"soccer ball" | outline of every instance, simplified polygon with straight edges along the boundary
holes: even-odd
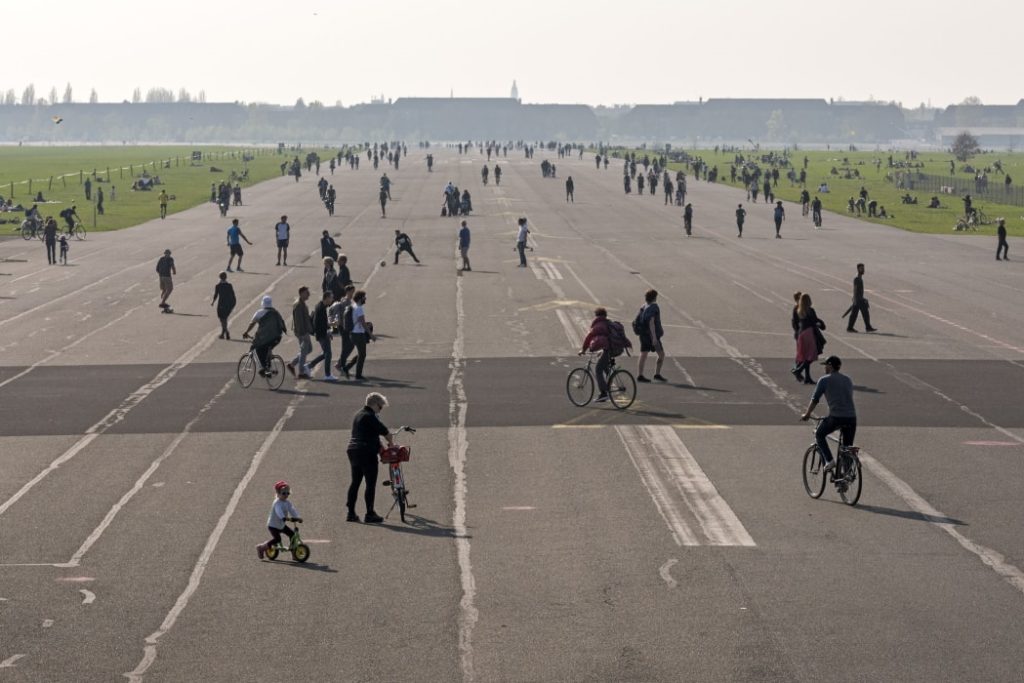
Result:
[[[384,260],[383,259],[380,263],[381,268],[386,266],[386,261]]]

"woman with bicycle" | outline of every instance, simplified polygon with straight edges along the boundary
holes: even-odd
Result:
[[[588,352],[599,354],[595,369],[595,376],[599,392],[596,402],[605,402],[609,400],[607,377],[611,361],[610,344],[610,331],[608,325],[607,312],[604,307],[597,307],[594,312],[594,317],[587,335],[583,342],[579,356]]]
[[[363,519],[364,523],[378,524],[384,521],[374,510],[375,497],[378,472],[378,456],[380,449],[380,438],[386,439],[388,446],[394,445],[391,433],[378,416],[389,401],[381,394],[374,391],[367,395],[364,406],[355,414],[347,454],[351,467],[351,480],[347,495],[347,522],[358,522],[359,518],[355,511],[356,502],[360,485],[365,481],[364,497],[366,508],[366,513]]]

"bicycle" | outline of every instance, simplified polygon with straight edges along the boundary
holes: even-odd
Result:
[[[67,237],[74,237],[80,241],[86,239],[86,230],[80,222],[76,222],[73,227],[65,225],[61,232],[61,234]]]
[[[416,505],[408,502],[408,490],[402,469],[401,464],[409,461],[411,450],[406,446],[395,445],[381,448],[379,455],[381,464],[388,464],[389,478],[382,482],[382,487],[390,488],[395,502],[384,516],[386,520],[397,505],[398,506],[402,523],[406,523],[406,508],[415,508]],[[406,426],[401,426],[390,434],[395,437],[402,432],[416,433],[416,429]]]
[[[585,367],[572,369],[568,375],[566,382],[566,390],[570,402],[577,407],[584,407],[592,401],[596,382],[593,367],[596,363],[599,355],[603,351],[590,353]],[[634,378],[628,370],[616,367],[614,356],[609,363],[607,383],[610,401],[618,409],[627,409],[633,404],[636,394],[636,383]]]
[[[285,365],[283,359],[275,354],[271,354],[268,359],[269,368],[264,368],[260,362],[254,346],[252,346],[249,351],[242,355],[238,363],[236,373],[239,384],[244,388],[250,388],[258,374],[264,377],[270,390],[277,390],[283,383],[285,372]]]
[[[21,224],[20,229],[20,233],[23,239],[27,241],[36,238],[43,240],[44,238],[44,233],[43,226],[41,221],[34,221],[30,219],[26,219]]]
[[[293,518],[285,518],[285,522],[293,522],[294,526],[293,532],[290,538],[289,546],[286,550],[291,553],[293,560],[300,563],[304,563],[309,559],[310,551],[309,546],[303,543],[299,531],[299,522]],[[276,543],[267,547],[265,551],[265,557],[272,561],[276,559],[282,549],[280,545]]]
[[[803,460],[803,482],[806,493],[813,499],[818,499],[823,493],[828,480],[832,481],[842,500],[849,505],[855,505],[859,500],[862,490],[863,479],[861,462],[859,458],[859,447],[844,445],[841,432],[839,438],[829,434],[828,439],[838,445],[835,465],[827,477],[824,471],[824,461],[816,442],[812,442],[805,452]],[[823,418],[811,416],[817,426]]]

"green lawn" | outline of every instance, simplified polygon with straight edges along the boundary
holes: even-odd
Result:
[[[900,190],[887,178],[889,151],[868,152],[808,151],[797,150],[790,154],[791,162],[799,173],[804,157],[808,158],[807,187],[812,197],[820,196],[825,210],[847,215],[847,203],[850,196],[857,197],[862,185],[890,214],[890,219],[861,219],[893,226],[915,232],[960,234],[952,231],[958,217],[963,214],[963,204],[959,196],[932,192]],[[1024,236],[1024,207],[1002,205],[983,199],[975,199],[974,205],[982,209],[990,218],[1005,217],[1009,235]],[[976,168],[985,168],[999,158],[1006,173],[1012,177],[1014,186],[1024,183],[1024,153],[986,153],[973,158],[968,163]],[[719,166],[719,182],[729,184],[729,169],[735,154],[723,152],[716,153],[712,150],[686,150],[690,155],[702,157],[709,167]],[[954,158],[949,153],[926,152],[918,154],[917,162],[924,162],[924,168],[914,169],[928,174],[949,177],[949,161]],[[785,178],[787,169],[780,169],[780,180],[774,191],[777,198],[789,201],[798,201],[802,187],[793,185]],[[861,179],[846,180],[842,176],[847,168],[860,171]],[[934,193],[939,197],[943,208],[929,209],[925,208]],[[920,202],[916,205],[903,205],[900,198],[908,192]],[[956,162],[956,178],[969,179],[974,175],[961,172],[964,164]],[[986,226],[979,226],[978,234],[995,234],[995,222]],[[830,193],[817,195],[816,190],[821,182],[828,182]],[[988,183],[1003,183],[1004,176],[990,173]],[[904,152],[893,152],[893,161],[905,161]],[[743,150],[745,158],[760,157],[760,153]],[[654,157],[652,150],[635,150],[639,159],[646,153]],[[685,168],[691,188],[693,182],[691,168]],[[841,173],[838,177],[830,173],[833,166]],[[669,168],[673,171],[683,166],[670,163]],[[881,159],[881,167],[876,170],[875,159]],[[734,185],[740,187],[739,178]],[[618,150],[620,158],[624,150]]]
[[[0,196],[13,198],[15,203],[30,206],[39,190],[49,203],[39,205],[43,216],[56,215],[64,208],[74,203],[86,229],[103,231],[120,229],[141,223],[159,216],[158,194],[161,188],[176,198],[169,203],[169,214],[185,210],[209,201],[211,183],[228,180],[232,171],[241,172],[248,168],[248,181],[242,183],[244,203],[246,186],[280,175],[280,163],[295,156],[295,151],[278,156],[276,149],[260,148],[185,146],[134,146],[80,147],[0,147]],[[105,215],[95,215],[95,229],[92,203],[85,200],[83,181],[95,171],[96,176],[92,183],[92,197],[95,202],[97,188],[103,188]],[[163,184],[150,191],[131,191],[132,183],[144,170],[151,176],[159,175]],[[193,150],[203,151],[202,163],[193,165],[190,158]],[[0,218],[20,223],[21,214],[0,214]],[[334,150],[316,150],[325,163]],[[8,232],[14,225],[0,226],[0,231]],[[253,156],[249,162],[243,161],[243,152]],[[116,200],[110,195],[116,186]],[[302,159],[308,150],[297,153]]]

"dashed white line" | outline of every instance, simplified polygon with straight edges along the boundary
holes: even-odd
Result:
[[[0,662],[0,668],[13,668],[16,662],[26,656],[26,654],[15,654]]]
[[[80,593],[84,596],[81,604],[86,605],[91,604],[96,600],[96,594],[86,589],[80,589]]]
[[[45,629],[48,628],[52,627],[55,623],[53,619],[44,619],[41,625],[41,627]]]

